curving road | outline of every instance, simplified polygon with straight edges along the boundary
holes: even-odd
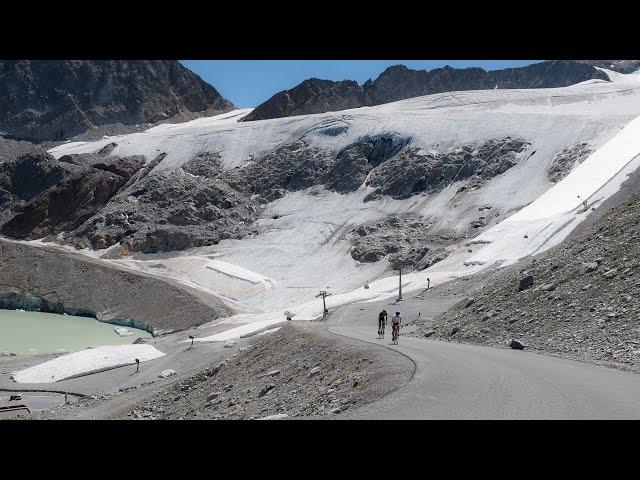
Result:
[[[416,367],[413,379],[396,391],[377,401],[349,413],[347,418],[390,419],[640,419],[640,375],[584,363],[515,350],[485,347],[401,336],[398,346],[391,346],[389,331],[385,340],[377,340],[377,312],[386,307],[390,317],[397,307],[386,302],[349,305],[338,309],[327,320],[328,330],[336,334],[382,345],[392,348],[412,359]],[[418,309],[422,309],[421,316],[428,318],[435,312],[426,312],[425,303],[401,302],[398,308],[407,319],[416,318]]]

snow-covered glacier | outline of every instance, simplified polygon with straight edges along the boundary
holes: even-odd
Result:
[[[485,205],[492,206],[487,230],[449,247],[450,256],[423,271],[403,275],[403,292],[425,288],[428,277],[432,285],[495,266],[508,265],[527,255],[537,254],[561,242],[595,208],[616,192],[624,180],[640,165],[640,74],[621,75],[607,70],[612,82],[594,80],[567,87],[550,89],[450,92],[405,100],[383,105],[321,114],[248,122],[237,122],[251,110],[246,109],[180,124],[164,124],[139,133],[105,138],[99,141],[62,144],[49,152],[58,158],[65,154],[95,152],[110,143],[117,143],[113,155],[143,154],[149,162],[163,152],[167,154],[151,174],[178,169],[195,156],[207,152],[219,153],[223,169],[244,168],[280,147],[299,141],[335,153],[365,137],[396,135],[417,151],[442,152],[507,137],[522,139],[528,143],[526,155],[510,169],[463,193],[455,183],[435,193],[422,193],[403,198],[380,197],[365,202],[373,187],[364,184],[354,192],[338,193],[317,186],[290,193],[268,205],[258,222],[261,234],[173,253],[171,258],[162,260],[156,274],[170,276],[230,300],[240,314],[222,321],[232,329],[211,335],[203,334],[202,340],[224,340],[265,330],[284,321],[284,311],[291,312],[294,320],[310,320],[322,315],[322,300],[315,297],[320,289],[327,289],[333,294],[326,299],[329,309],[351,302],[390,298],[397,294],[398,280],[387,262],[359,263],[352,258],[348,234],[354,227],[405,213],[430,219],[435,228],[463,233]],[[556,153],[584,142],[594,151],[557,184],[550,183],[547,173]],[[145,259],[124,259],[110,261],[154,273]]]

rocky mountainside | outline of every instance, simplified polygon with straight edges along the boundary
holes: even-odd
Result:
[[[640,221],[640,192],[636,185],[634,193],[572,239],[540,256],[498,273],[497,278],[483,287],[468,293],[468,297],[440,317],[422,322],[418,334],[449,340],[503,346],[515,339],[527,348],[583,360],[615,365],[619,367],[640,370],[640,237],[637,226]]]
[[[292,89],[277,93],[266,102],[261,105],[246,117],[245,121],[267,118],[275,118],[331,111],[336,111],[359,107],[366,104],[366,98],[362,89],[355,81],[347,80],[339,82],[311,78],[303,82]]]
[[[252,111],[242,120],[247,121],[343,110],[356,107],[377,105],[414,97],[450,91],[482,90],[489,89],[521,89],[563,87],[591,79],[610,80],[605,73],[588,64],[569,61],[548,61],[517,68],[498,70],[488,72],[480,68],[457,69],[447,66],[429,71],[421,70],[413,70],[401,65],[389,67],[375,80],[369,80],[361,86],[352,81],[335,82],[326,80],[310,79],[289,90],[278,93]]]
[[[106,157],[103,162],[89,166],[79,165],[60,181],[35,197],[30,202],[16,206],[17,213],[2,228],[2,232],[10,236],[28,239],[41,238],[47,235],[73,229],[90,217],[114,195],[144,163],[144,157],[121,158]]]
[[[49,174],[38,174],[44,183],[27,192],[7,190],[1,232],[14,238],[33,239],[63,233],[63,241],[78,247],[107,248],[119,242],[118,256],[134,252],[154,253],[215,244],[221,240],[259,234],[260,229],[253,225],[267,204],[290,193],[317,186],[341,193],[354,192],[365,184],[374,188],[364,201],[381,198],[408,198],[415,195],[437,192],[451,185],[457,185],[460,193],[478,188],[485,182],[507,171],[528,155],[530,144],[523,140],[507,138],[489,141],[480,145],[465,145],[447,152],[423,152],[407,145],[407,140],[395,135],[381,135],[364,138],[336,153],[309,145],[301,141],[281,147],[243,168],[223,170],[218,155],[210,153],[197,156],[177,170],[146,175],[164,156],[160,156],[143,168],[143,158],[138,156],[119,158],[111,155],[114,144],[109,144],[97,153],[66,155],[55,161],[50,155],[26,155],[6,164],[5,183],[10,186],[23,176],[42,171]],[[409,267],[423,268],[447,256],[443,249],[458,239],[433,233],[427,221],[402,229],[402,238],[396,238],[399,224],[383,222],[357,231],[353,237],[353,258],[365,262],[377,261],[390,254],[392,263],[401,255]],[[469,225],[470,233],[488,224],[481,219],[479,225]]]
[[[60,162],[45,152],[35,152],[22,155],[15,159],[9,160],[0,164],[0,211],[19,201],[29,201],[43,191],[51,187],[61,180],[73,170],[75,166]]]
[[[578,62],[590,65],[601,68],[612,70],[620,73],[627,74],[637,72],[640,68],[640,60],[576,60]]]
[[[161,60],[119,61],[96,61],[82,60],[46,61],[19,60],[0,62],[0,131],[14,138],[35,141],[69,139],[92,128],[108,125],[135,125],[165,121],[179,115],[194,113],[210,115],[229,111],[236,107],[218,93],[216,89],[176,61]]]
[[[136,178],[142,178],[149,171],[143,168],[144,156],[133,156],[122,158],[109,155],[112,148],[105,148],[99,153],[87,155],[69,155],[57,160],[45,152],[34,152],[25,154],[15,159],[0,164],[0,221],[2,233],[10,236],[27,239],[41,238],[52,234],[74,229],[94,214],[110,200],[122,187],[126,186],[133,175],[138,174]]]

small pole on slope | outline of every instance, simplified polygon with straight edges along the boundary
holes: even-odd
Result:
[[[135,360],[137,366],[136,371],[137,374],[139,371],[140,360],[137,357]]]
[[[189,335],[189,337],[191,340],[191,344],[189,348],[190,350],[193,346],[194,342],[194,337],[193,335]]]
[[[321,296],[323,300],[323,320],[325,319],[327,314],[328,314],[328,311],[326,307],[326,297],[330,295],[327,290],[320,290],[320,293],[315,297],[317,298]]]
[[[69,403],[68,402],[68,394],[65,390],[65,404]]]
[[[402,299],[402,266],[398,267],[399,273],[399,292],[398,301],[401,301]]]
[[[585,212],[588,210],[588,205],[587,200],[583,200],[580,195],[577,195],[578,199],[581,201]]]

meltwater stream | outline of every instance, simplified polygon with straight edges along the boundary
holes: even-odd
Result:
[[[93,318],[37,312],[6,310],[0,310],[0,352],[14,353],[18,355],[25,355],[49,353],[72,352],[95,346],[132,344],[137,338],[151,336],[149,332],[129,327],[124,328],[109,324],[100,322]],[[125,336],[118,334],[116,329],[120,330]]]

